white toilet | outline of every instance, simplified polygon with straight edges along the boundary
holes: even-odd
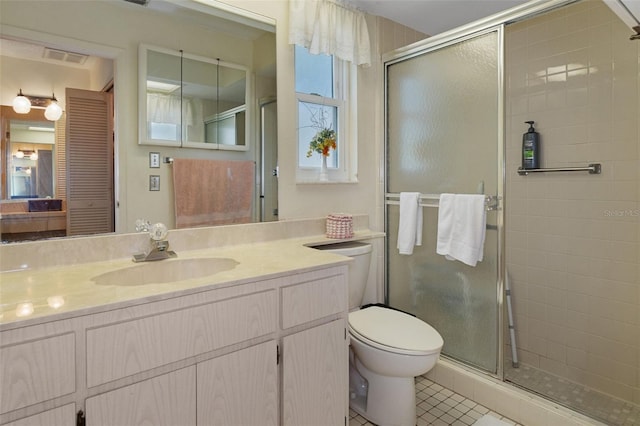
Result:
[[[369,421],[380,426],[416,426],[415,377],[426,373],[436,364],[444,341],[439,333],[428,324],[409,314],[386,307],[372,306],[360,309],[368,277],[372,249],[371,245],[359,242],[346,242],[314,247],[355,259],[349,267],[349,325],[351,353],[350,366],[350,407]]]

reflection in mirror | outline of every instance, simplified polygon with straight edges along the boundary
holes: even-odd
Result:
[[[145,81],[145,86],[141,86],[140,91],[146,91],[146,96],[141,98],[146,100],[146,138],[159,144],[167,143],[171,144],[178,143],[182,140],[181,131],[181,98],[182,94],[181,87],[181,60],[180,56],[168,54],[154,50],[141,49],[140,65],[142,70],[145,63],[147,69]]]
[[[277,178],[274,173],[277,163],[275,115],[271,119],[273,132],[260,134],[261,117],[250,113],[265,99],[276,99],[276,79],[275,21],[229,6],[221,9],[192,0],[154,0],[145,6],[124,2],[69,2],[57,0],[38,2],[39,7],[19,0],[1,0],[0,5],[0,24],[4,28],[0,37],[0,96],[3,106],[8,108],[19,89],[36,96],[50,96],[54,91],[66,115],[55,124],[55,143],[52,147],[53,165],[53,199],[61,201],[61,212],[47,212],[59,215],[56,236],[68,236],[65,216],[75,208],[66,191],[66,176],[74,174],[74,164],[65,171],[56,157],[68,148],[58,149],[68,136],[65,123],[70,116],[65,90],[72,88],[98,92],[110,89],[114,95],[112,144],[116,154],[100,158],[113,158],[114,179],[108,188],[114,188],[110,206],[114,213],[115,232],[134,232],[135,219],[142,218],[176,227],[172,166],[162,163],[158,169],[149,170],[148,151],[159,151],[162,157],[255,161],[260,178],[256,179],[251,220],[277,220]],[[169,49],[174,56],[182,50],[209,58],[208,65],[217,68],[217,57],[244,65],[238,69],[220,60],[220,76],[213,72],[208,84],[215,89],[215,98],[207,102],[219,103],[220,109],[202,110],[201,124],[183,130],[181,124],[160,114],[154,122],[153,139],[170,142],[160,149],[143,146],[140,136],[148,131],[145,121],[134,118],[139,92],[147,86],[138,82],[139,61],[135,60],[141,43],[156,43]],[[37,225],[28,209],[28,199],[12,199],[8,174],[11,144],[3,138],[1,153],[2,198],[0,205],[2,243],[6,242],[5,219],[19,207],[21,214],[28,214],[30,227]],[[155,87],[156,93],[180,97],[180,90],[189,91],[189,85]],[[172,65],[163,65],[158,79],[183,83],[180,73],[171,74]],[[161,179],[160,191],[149,192],[149,174],[158,174]],[[118,28],[117,32],[92,31],[90,23],[98,21],[106,28]],[[46,238],[53,236],[37,230],[36,234],[22,240]],[[204,147],[209,150],[179,149],[185,132],[188,142],[181,148]],[[262,201],[271,206],[270,215],[262,215]],[[244,91],[243,100],[235,99],[237,87]],[[27,188],[19,194],[42,196]],[[266,161],[260,161],[266,151],[275,153]],[[225,71],[240,72],[238,76],[226,78]],[[7,119],[1,134],[11,133]],[[211,150],[213,146],[228,147],[221,150]],[[36,168],[36,175],[42,176],[42,170]],[[184,54],[185,59],[200,59]],[[56,18],[55,25],[50,18],[54,14]],[[55,53],[63,59],[54,59]]]
[[[12,199],[35,198],[52,198],[54,194],[53,167],[53,152],[55,143],[54,126],[52,121],[36,122],[21,120],[11,120],[9,126],[11,138],[10,143],[10,153],[8,157],[9,163],[7,169],[8,175],[7,180],[8,198]]]
[[[2,201],[0,205],[0,231],[2,242],[31,241],[54,237],[114,232],[113,175],[113,156],[98,155],[94,149],[87,158],[85,150],[95,146],[88,142],[93,140],[87,132],[94,134],[100,128],[112,129],[113,111],[106,103],[102,119],[95,115],[95,96],[111,98],[109,92],[113,90],[113,61],[91,55],[75,55],[60,48],[54,50],[41,43],[6,38],[2,34],[0,93],[2,97],[1,119],[2,127]],[[32,103],[31,109],[25,113],[16,112],[11,105],[17,90],[13,87],[23,88],[24,92],[37,97],[45,96],[54,89],[63,112],[62,118],[54,122],[47,119],[43,105]],[[113,150],[113,132],[105,130],[104,145]],[[109,172],[104,185],[97,186],[99,172],[108,167]],[[98,210],[107,226],[96,226],[96,220],[88,217]],[[72,132],[75,136],[69,145],[67,138]],[[94,202],[97,196],[102,196],[100,206]],[[79,147],[70,151],[72,145]],[[104,167],[100,170],[97,161]]]
[[[55,122],[46,120],[42,109],[32,109],[28,114],[18,114],[11,107],[3,105],[0,109],[1,136],[2,180],[2,199],[0,203],[0,230],[3,242],[21,241],[66,236],[66,205],[60,194],[59,178],[61,171],[56,165],[59,155],[63,151],[56,146],[56,128],[64,128],[63,119]]]
[[[248,83],[246,67],[211,58],[207,58],[164,48],[140,45],[140,102],[141,129],[145,130],[141,137],[141,144],[217,149],[247,150],[246,137],[246,128],[249,124],[247,107]]]

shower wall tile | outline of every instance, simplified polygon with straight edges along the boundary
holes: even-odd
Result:
[[[640,125],[640,43],[629,42],[629,30],[601,0],[586,0],[506,27],[506,152],[505,251],[511,286],[520,361],[606,393],[640,404]],[[523,178],[515,173],[521,162],[521,143],[527,120],[534,120],[541,137],[543,167],[575,167],[597,162],[602,163],[602,174],[572,173],[532,174]]]

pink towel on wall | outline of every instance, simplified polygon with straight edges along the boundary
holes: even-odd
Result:
[[[252,222],[252,204],[254,184],[255,163],[251,161],[236,161],[189,159],[174,159],[173,168],[173,177],[175,197],[175,204],[176,228],[183,228],[244,223]]]

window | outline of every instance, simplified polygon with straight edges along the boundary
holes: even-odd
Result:
[[[350,140],[348,113],[348,87],[349,65],[343,61],[327,55],[311,55],[307,49],[296,45],[295,50],[295,83],[298,108],[298,181],[313,181],[317,179],[322,160],[322,154],[310,150],[310,142],[319,131],[323,129],[333,130],[336,135],[336,150],[331,150],[327,162],[330,181],[349,181],[349,167],[350,148],[355,145]]]

